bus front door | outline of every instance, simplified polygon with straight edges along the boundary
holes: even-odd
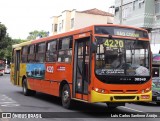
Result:
[[[14,77],[14,83],[15,85],[19,85],[19,75],[20,71],[19,73],[20,67],[20,50],[15,50],[15,61],[14,66],[15,64]]]
[[[74,79],[73,88],[73,96],[74,98],[86,101],[88,101],[88,93],[89,77],[89,69],[90,71],[89,66],[90,66],[89,59],[89,51],[90,51],[89,47],[90,41],[90,37],[84,37],[86,38],[77,39],[75,42],[74,64],[74,77],[73,81]]]

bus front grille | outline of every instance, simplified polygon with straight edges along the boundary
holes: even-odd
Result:
[[[130,99],[135,99],[135,96],[114,96],[114,99],[119,100],[123,100],[127,99],[132,100]]]
[[[138,90],[110,90],[110,93],[115,94],[125,93],[126,94],[137,94],[138,92]]]

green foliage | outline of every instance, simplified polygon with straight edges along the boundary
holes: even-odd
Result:
[[[48,36],[48,32],[42,30],[42,31],[35,30],[31,32],[30,31],[28,38],[27,36],[27,40],[33,40],[37,38],[38,37],[42,38],[43,37],[47,37]]]
[[[4,59],[5,57],[5,53],[7,49],[8,46],[12,44],[11,43],[12,39],[7,35],[9,34],[6,34],[7,28],[5,27],[6,26],[0,23],[0,59]]]
[[[15,44],[17,44],[25,41],[27,40],[15,39],[14,40],[10,37],[9,36],[7,33],[7,30],[5,26],[6,25],[4,25],[0,23],[0,59],[8,59],[6,60],[11,61],[12,49],[12,45]]]
[[[10,37],[9,36],[7,33],[7,28],[5,27],[6,26],[0,23],[0,59],[6,59],[10,62],[11,61],[12,51],[12,45],[21,43],[29,40],[33,40],[37,38],[38,37],[46,37],[48,36],[48,32],[42,31],[37,31],[37,30],[30,32],[28,38],[27,36],[27,40],[17,39],[13,39]]]
[[[6,26],[0,23],[0,42],[3,41],[4,36],[5,37],[7,29],[8,28],[4,27]]]
[[[0,59],[10,59],[11,57],[11,53],[12,49],[11,48],[12,44],[12,40],[7,34],[0,42]]]
[[[28,41],[27,40],[17,39],[13,39],[12,44],[12,45],[17,44],[24,42]]]

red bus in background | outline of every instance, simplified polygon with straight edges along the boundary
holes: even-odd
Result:
[[[34,95],[37,91],[56,96],[61,97],[62,105],[66,108],[70,108],[72,100],[77,100],[92,103],[106,103],[110,107],[124,106],[126,102],[150,102],[152,99],[152,94],[151,87],[152,83],[151,74],[151,53],[148,33],[146,30],[139,28],[110,24],[104,25],[94,25],[84,28],[48,37],[30,41],[15,45],[13,45],[13,54],[11,68],[11,82],[15,85],[22,86],[24,95]]]
[[[5,64],[3,60],[0,60],[0,76],[3,76],[4,74]]]

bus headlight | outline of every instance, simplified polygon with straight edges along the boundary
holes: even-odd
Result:
[[[101,93],[105,93],[107,91],[105,89],[95,88],[92,89],[95,91]]]
[[[147,89],[143,89],[142,92],[142,93],[146,93],[150,91],[152,89],[150,88],[145,88]]]

